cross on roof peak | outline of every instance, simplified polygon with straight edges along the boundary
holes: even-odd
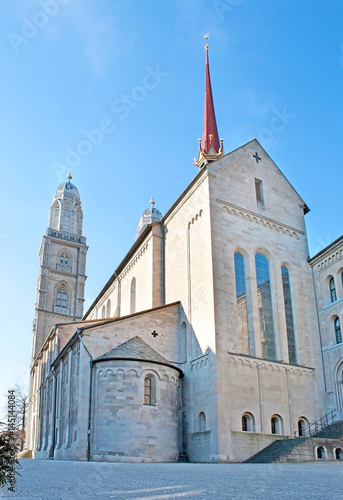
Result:
[[[261,160],[261,157],[258,156],[258,152],[255,152],[255,155],[251,155],[256,159],[256,163],[260,162],[258,161]]]

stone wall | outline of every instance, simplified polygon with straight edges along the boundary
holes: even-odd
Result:
[[[338,317],[341,335],[341,340],[343,336],[343,238],[339,238],[338,240],[315,256],[311,260],[312,267],[315,284],[315,288],[318,312],[318,316],[321,338],[324,364],[327,399],[327,411],[336,410],[341,418],[343,418],[343,342],[338,342],[337,335],[335,329],[335,321]],[[330,279],[333,279],[334,287],[333,296],[331,296],[330,285]]]
[[[240,432],[232,431],[232,456],[235,458],[230,461],[243,462],[271,444],[277,439],[282,439],[282,436],[277,435],[263,434],[251,432]]]
[[[281,462],[292,462],[321,461],[325,460],[332,461],[337,460],[336,453],[336,449],[338,449],[340,456],[339,460],[343,460],[343,440],[339,440],[322,438],[308,438],[305,442],[294,449],[287,454],[282,456],[280,459]],[[318,448],[322,448],[324,450],[322,453],[322,458],[318,458],[317,452]]]
[[[85,328],[83,332],[84,342],[92,356],[95,359],[128,340],[136,336],[140,337],[154,349],[166,358],[173,363],[179,363],[179,325],[180,305],[177,303],[146,311],[116,320],[111,320],[102,324],[98,324],[93,327],[90,325]],[[153,330],[159,334],[155,337],[152,334]]]
[[[208,166],[210,187],[216,334],[216,347],[218,391],[219,458],[224,461],[234,458],[230,441],[230,432],[241,430],[241,415],[250,408],[261,423],[261,410],[263,414],[264,427],[270,427],[270,418],[274,413],[282,415],[286,434],[296,430],[298,416],[305,415],[311,420],[315,420],[325,414],[325,404],[321,354],[312,273],[308,260],[308,249],[304,217],[304,202],[257,142],[253,141]],[[257,371],[243,368],[247,364],[259,364],[264,355],[264,323],[261,319],[261,300],[259,295],[255,259],[256,253],[264,254],[269,264],[269,281],[275,344],[275,356],[270,358],[280,366],[272,368],[273,374],[268,375],[268,361],[259,385]],[[237,305],[234,253],[238,252],[243,256],[249,343],[249,352],[247,358],[233,365],[229,363],[230,354],[240,355],[243,343],[238,334]],[[289,355],[283,284],[281,270],[282,266],[286,267],[289,273],[296,351],[296,363],[289,364]],[[306,375],[297,377],[298,385],[286,379],[286,371],[296,372],[305,368]],[[256,199],[255,179],[262,181],[263,196],[261,202]],[[260,159],[258,164],[254,156],[257,150]],[[259,408],[259,398],[264,410]],[[285,373],[281,375],[274,370]]]
[[[116,360],[107,360],[96,363],[94,370],[94,384],[92,414],[92,460],[98,460],[127,462],[176,462],[179,456],[178,441],[178,388],[179,372],[172,368],[147,362]],[[147,375],[155,377],[156,386],[156,400],[151,404],[144,404],[144,380]]]
[[[150,227],[142,241],[133,247],[131,256],[119,265],[120,270],[112,283],[105,288],[92,308],[87,314],[87,319],[95,319],[116,317],[120,317],[162,305],[164,302],[164,296],[162,282],[162,276],[163,266],[162,257],[163,239],[161,224],[156,222]],[[110,300],[110,308],[108,305]]]
[[[210,462],[210,445],[211,431],[205,431],[201,432],[196,432],[189,435],[188,458],[190,462]]]

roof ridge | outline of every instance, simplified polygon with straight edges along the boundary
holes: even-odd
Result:
[[[112,349],[100,356],[95,360],[116,359],[139,359],[147,361],[152,361],[159,362],[165,364],[171,364],[168,360],[157,351],[153,348],[139,336],[135,336]]]

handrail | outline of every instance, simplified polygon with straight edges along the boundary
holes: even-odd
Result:
[[[313,423],[310,423],[306,426],[301,429],[297,430],[286,438],[307,437],[311,437],[327,427],[334,422],[336,415],[336,410],[331,410],[331,411]]]
[[[312,437],[319,432],[327,427],[334,422],[336,415],[336,410],[332,410],[332,411],[322,417],[313,423],[310,423],[305,427],[300,430],[299,429],[284,439],[277,441],[277,443],[274,447],[272,451],[274,459],[281,455],[279,455],[279,450],[285,449],[286,444],[289,439]]]

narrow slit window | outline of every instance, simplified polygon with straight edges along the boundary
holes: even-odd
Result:
[[[273,313],[272,298],[270,278],[269,265],[268,259],[263,254],[259,253],[255,255],[258,301],[260,328],[260,335],[262,347],[262,352],[263,358],[276,361],[276,352],[275,335]]]
[[[289,272],[286,267],[282,266],[281,269],[283,289],[286,324],[288,347],[289,361],[292,365],[296,363],[296,355],[295,334],[295,330],[294,326],[292,306],[291,293]]]
[[[337,344],[342,343],[342,335],[341,330],[340,321],[338,317],[336,317],[336,319],[334,321],[334,325],[336,341]]]
[[[248,322],[247,311],[246,288],[245,280],[244,257],[240,253],[236,252],[234,255],[235,275],[236,283],[236,295],[237,311],[238,335],[240,347],[240,352],[243,354],[249,354],[249,345]]]
[[[329,284],[330,292],[331,303],[335,302],[337,299],[335,283],[333,276],[330,280]]]
[[[262,181],[258,179],[255,178],[255,186],[256,198],[257,202],[263,204],[263,200],[262,185]]]
[[[144,389],[144,404],[149,405],[151,405],[151,379],[148,377],[145,378]]]
[[[156,405],[156,380],[154,376],[153,375],[149,375],[145,377],[144,384],[144,404],[147,405]]]

